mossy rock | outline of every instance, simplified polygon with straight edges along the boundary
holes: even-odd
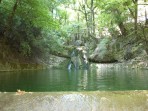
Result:
[[[70,59],[67,59],[65,60],[58,65],[59,66],[54,66],[54,68],[58,68],[67,69],[68,65],[70,61]]]

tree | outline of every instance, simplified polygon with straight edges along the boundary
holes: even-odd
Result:
[[[10,45],[10,47],[11,47],[21,52],[25,55],[29,56],[33,50],[33,41],[39,38],[40,40],[42,37],[42,31],[48,31],[54,28],[56,28],[56,20],[55,23],[53,19],[50,15],[49,9],[46,3],[50,3],[48,1],[44,0],[43,1],[37,0],[15,0],[11,1],[3,0],[2,4],[1,5],[2,9],[0,13],[1,13],[2,21],[6,21],[7,22],[2,22],[2,26],[4,29],[4,36],[6,43]]]

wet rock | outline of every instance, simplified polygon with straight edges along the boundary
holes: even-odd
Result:
[[[148,91],[118,91],[108,92],[104,91],[100,92],[99,91],[96,91],[92,92],[58,92],[38,93],[31,93],[33,94],[26,93],[23,95],[17,96],[19,95],[15,95],[15,93],[0,93],[0,111],[147,111],[148,107],[148,95]]]

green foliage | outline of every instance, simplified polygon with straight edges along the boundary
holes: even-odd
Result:
[[[2,30],[0,31],[1,37],[3,37],[10,46],[11,47],[25,56],[32,56],[33,53],[34,55],[34,48],[37,48],[41,50],[45,50],[48,51],[55,48],[54,46],[58,46],[54,39],[54,37],[50,34],[51,37],[49,39],[46,35],[43,39],[44,34],[41,32],[46,32],[46,33],[54,31],[57,27],[57,21],[53,19],[51,13],[47,4],[50,2],[47,0],[20,0],[17,5],[17,7],[11,22],[12,22],[12,26],[9,26],[8,21],[11,13],[14,11],[13,8],[16,1],[14,0],[10,1],[6,0],[2,0],[0,11],[0,17],[1,19],[0,24],[1,22],[0,27]],[[34,41],[38,41],[39,42],[38,44],[34,44]],[[49,50],[47,50],[45,49],[49,48]],[[4,30],[8,30],[7,32]],[[51,0],[50,3],[52,2]]]
[[[123,5],[125,1],[123,0],[118,1],[120,0],[112,0],[107,2],[106,0],[104,1],[102,1],[101,4],[100,3],[98,7],[101,9],[101,14],[99,16],[99,26],[101,27],[116,28],[119,23],[124,21],[127,20],[128,16],[125,16],[125,15],[128,11],[127,7]]]
[[[26,56],[30,56],[31,52],[31,49],[28,43],[26,42],[22,42],[20,46],[20,50],[23,51],[21,53]]]
[[[37,27],[48,28],[55,28],[56,24],[53,23],[55,23],[53,19],[52,20],[51,15],[50,13],[47,4],[46,6],[46,1],[44,0],[22,0],[17,11],[18,16],[19,16],[24,20],[28,21],[29,22],[33,25]]]
[[[134,29],[135,24],[128,20],[134,18],[133,14],[135,14],[135,5],[132,1],[126,0],[80,0],[82,1],[76,0],[3,0],[0,4],[0,40],[4,41],[8,46],[17,52],[26,57],[47,56],[53,52],[64,52],[64,46],[72,46],[76,40],[81,40],[85,45],[87,44],[92,53],[96,47],[99,49],[100,57],[104,57],[107,53],[111,53],[113,50],[117,53],[116,51],[124,52],[125,49],[121,47],[117,47],[116,45],[126,46],[127,44],[131,44],[131,47],[136,47],[137,44],[142,44],[141,48],[133,48],[135,52],[140,49],[145,47],[148,42],[147,37],[147,31],[143,24],[140,28],[141,24],[137,24],[137,36]],[[122,33],[124,30],[126,33],[124,36]],[[148,48],[145,48],[147,51],[148,53]],[[114,48],[111,47],[114,45]]]

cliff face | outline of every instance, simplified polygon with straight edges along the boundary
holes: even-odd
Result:
[[[5,44],[1,41],[0,42],[0,71],[6,71],[21,70],[42,69],[46,67],[44,65],[37,62],[32,61],[31,59],[23,56],[18,52],[17,51],[12,49],[7,45]]]

